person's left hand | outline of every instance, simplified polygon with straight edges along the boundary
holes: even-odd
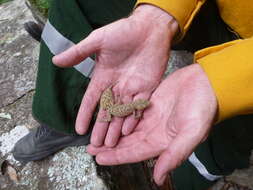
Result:
[[[217,109],[217,103],[215,95],[207,77],[199,64],[193,64],[177,71],[163,81],[156,90],[151,97],[152,106],[145,112],[142,119],[133,133],[128,136],[122,137],[115,148],[101,147],[96,147],[89,145],[87,149],[88,153],[96,156],[96,161],[102,165],[114,165],[126,163],[132,163],[142,161],[151,158],[159,156],[154,168],[154,177],[155,181],[158,185],[162,185],[169,171],[180,165],[193,151],[197,145],[206,139],[215,116]]]
[[[93,31],[88,37],[62,54],[58,55],[53,58],[53,62],[59,66],[64,67],[76,65],[89,56],[96,53],[96,63],[92,78],[87,90],[83,98],[76,121],[76,131],[80,134],[84,134],[88,129],[91,118],[102,93],[105,89],[114,84],[112,90],[115,96],[120,98],[123,103],[129,103],[137,99],[149,99],[152,92],[159,84],[166,68],[169,56],[170,46],[173,37],[177,29],[177,23],[175,19],[161,9],[150,5],[140,5],[131,16],[120,20]],[[92,132],[91,143],[96,146],[104,144],[111,147],[116,144],[121,134],[128,135],[134,128],[139,121],[132,116],[128,116],[126,119],[115,117],[110,123],[98,121],[106,114],[101,109],[98,114],[97,119]]]

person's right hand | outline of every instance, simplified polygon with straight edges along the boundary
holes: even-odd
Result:
[[[112,89],[116,97],[119,96],[122,103],[128,103],[138,99],[149,99],[153,91],[159,84],[166,68],[169,57],[170,45],[174,35],[177,31],[178,25],[175,19],[163,10],[151,5],[140,5],[130,16],[98,29],[93,32],[86,38],[76,45],[61,54],[54,57],[53,61],[57,66],[66,67],[76,65],[89,56],[96,53],[96,63],[92,78],[87,90],[83,98],[76,121],[76,131],[80,134],[84,134],[87,130],[94,111],[104,90],[110,86],[114,85]],[[128,116],[126,119],[114,117],[110,123],[100,121],[105,114],[101,109],[98,114],[97,119],[92,132],[91,143],[96,146],[104,144],[111,147],[116,144],[121,134],[128,135],[134,128],[139,121],[132,116]]]
[[[162,185],[168,173],[182,163],[193,151],[198,144],[205,140],[208,134],[215,117],[217,109],[217,104],[216,97],[207,77],[205,73],[198,64],[193,64],[177,71],[163,81],[151,96],[151,100],[152,106],[146,110],[142,119],[135,130],[132,134],[121,138],[117,146],[113,148],[104,147],[95,147],[89,144],[87,151],[91,154],[96,155],[96,161],[102,165],[116,165],[126,163],[132,163],[142,161],[151,158],[159,156],[154,168],[154,177],[155,181],[158,185]]]

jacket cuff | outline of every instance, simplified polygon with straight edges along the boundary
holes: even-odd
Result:
[[[205,0],[137,0],[136,6],[137,6],[141,4],[151,4],[160,8],[167,12],[176,19],[179,24],[180,30],[180,31],[176,37],[175,36],[175,41],[179,41],[184,35],[188,29],[193,19],[203,4],[204,4]]]
[[[218,113],[218,122],[225,119],[238,115],[247,114],[253,113],[253,56],[252,52],[253,44],[253,38],[246,40],[238,40],[227,43],[221,45],[215,46],[201,50],[195,53],[195,58],[196,62],[200,64],[206,73],[216,94],[219,108]]]

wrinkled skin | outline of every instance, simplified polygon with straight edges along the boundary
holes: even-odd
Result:
[[[158,157],[154,171],[154,177],[155,181],[158,185],[162,185],[169,171],[173,170],[183,162],[193,151],[198,144],[205,140],[208,134],[215,117],[217,109],[217,101],[213,90],[206,75],[202,69],[198,64],[194,64],[177,71],[163,81],[151,96],[152,107],[144,112],[143,118],[139,123],[137,127],[132,134],[121,138],[118,144],[113,149],[105,146],[97,147],[89,145],[87,150],[90,154],[95,155],[97,163],[104,165],[114,165],[138,162],[151,158]]]
[[[98,29],[93,32],[86,38],[76,45],[61,54],[54,57],[53,61],[57,66],[64,67],[69,67],[77,64],[92,54],[96,53],[96,64],[92,78],[87,90],[83,98],[76,121],[76,131],[80,134],[84,134],[88,131],[89,124],[96,106],[99,102],[100,97],[103,91],[111,85],[114,85],[112,89],[115,96],[123,103],[128,103],[138,99],[149,99],[153,91],[159,84],[166,67],[169,57],[170,46],[172,39],[178,28],[177,23],[169,14],[156,7],[149,5],[140,5],[130,17],[122,19],[113,23]],[[105,123],[99,122],[105,114],[103,110],[100,110],[92,132],[91,143],[95,146],[100,146],[104,144],[110,147],[115,146],[121,134],[128,135],[134,128],[138,122],[132,115],[125,118],[115,118],[109,123]]]

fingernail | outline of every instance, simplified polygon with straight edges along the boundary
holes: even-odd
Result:
[[[56,63],[57,59],[57,57],[55,55],[52,59],[52,62],[55,63]]]
[[[122,133],[124,136],[128,135],[126,129],[125,131],[123,128]]]
[[[90,143],[86,148],[86,152],[93,155],[92,152],[92,145]]]
[[[101,165],[105,165],[103,164],[107,161],[106,160],[103,156],[99,155],[97,156],[96,157],[96,162]]]
[[[116,142],[114,142],[111,138],[110,140],[106,140],[105,142],[105,146],[109,148],[113,148],[116,144]]]

